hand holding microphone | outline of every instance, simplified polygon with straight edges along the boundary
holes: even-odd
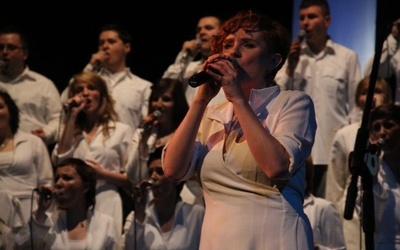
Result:
[[[182,62],[188,62],[192,60],[197,54],[201,48],[201,39],[197,39],[193,40],[187,41],[183,44],[183,49],[184,51],[182,55]]]
[[[135,186],[135,189],[141,190],[145,190],[149,187],[150,189],[154,187],[155,185],[155,181],[152,179],[146,179],[148,180],[144,180],[140,182],[140,183]]]
[[[87,97],[81,97],[79,102],[77,102],[75,98],[71,98],[73,99],[69,102],[63,105],[63,110],[64,108],[65,113],[68,113],[67,114],[71,112],[73,108],[75,108],[79,107],[83,104],[86,104],[88,101]]]
[[[298,33],[298,35],[297,39],[298,39],[300,43],[304,40],[306,33],[307,32],[303,29],[300,29]]]
[[[90,63],[92,66],[92,71],[94,72],[98,72],[100,71],[104,61],[105,61],[107,55],[105,51],[101,50],[93,54],[91,60],[90,59]]]
[[[194,88],[209,82],[216,79],[205,71],[199,71],[201,72],[197,73],[190,78],[189,79],[189,85]],[[216,62],[219,60],[226,60],[230,62],[232,62],[231,63],[235,69],[238,69],[238,64],[235,58],[228,58],[226,59],[218,59],[214,62]],[[221,76],[223,75],[211,66],[207,66],[207,69]]]
[[[155,110],[148,116],[143,120],[142,124],[142,128],[144,128],[146,130],[151,130],[153,127],[156,121],[158,121],[162,115],[162,111],[160,110]]]
[[[145,204],[146,202],[146,194],[147,190],[152,189],[155,185],[155,181],[152,179],[148,179],[140,181],[135,187],[134,186],[133,193],[134,198],[138,203],[142,203]]]
[[[46,202],[51,200],[54,199],[58,199],[62,194],[62,193],[59,188],[53,187],[42,186],[40,187],[35,189],[36,192],[42,197],[43,197]]]

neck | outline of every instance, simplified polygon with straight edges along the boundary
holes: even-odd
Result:
[[[23,73],[25,66],[23,65],[20,67],[8,67],[4,70],[2,71],[3,75],[9,78],[10,79],[14,79]]]
[[[308,46],[312,52],[316,55],[320,53],[321,51],[325,49],[327,42],[328,38],[326,37],[324,37],[323,40],[318,41],[314,43],[308,43],[307,42]]]
[[[4,131],[0,131],[0,145],[6,144],[7,141],[13,138],[13,133],[12,135],[11,128],[9,127]]]
[[[77,206],[77,208],[72,210],[68,210],[66,211],[67,227],[69,229],[75,228],[78,224],[81,224],[83,227],[83,223],[87,220],[87,214],[86,205],[85,207],[82,203],[82,206]]]
[[[117,73],[121,72],[125,70],[126,66],[125,62],[121,63],[117,65],[109,65],[107,68],[107,70],[114,74]]]
[[[171,195],[162,199],[154,199],[154,206],[157,212],[160,224],[166,221],[172,217],[173,217],[176,205],[178,203],[178,199],[177,195],[172,195],[171,193]]]

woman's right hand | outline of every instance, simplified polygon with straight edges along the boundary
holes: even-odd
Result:
[[[77,95],[73,97],[68,99],[67,102],[65,109],[66,113],[70,114],[73,113],[79,113],[84,107],[87,102],[87,97]]]

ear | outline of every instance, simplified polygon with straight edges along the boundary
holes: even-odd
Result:
[[[124,45],[124,49],[126,54],[129,54],[131,50],[131,44],[129,43],[125,43]]]
[[[274,54],[270,56],[269,55],[268,70],[270,71],[274,70],[282,61],[282,58],[280,54]]]

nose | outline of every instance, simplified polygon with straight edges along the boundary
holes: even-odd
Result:
[[[83,87],[82,93],[85,97],[86,96],[89,94],[89,90],[86,86],[84,89]]]
[[[157,110],[157,108],[161,108],[163,104],[163,101],[161,95],[157,100],[157,101],[154,102],[154,106]]]

